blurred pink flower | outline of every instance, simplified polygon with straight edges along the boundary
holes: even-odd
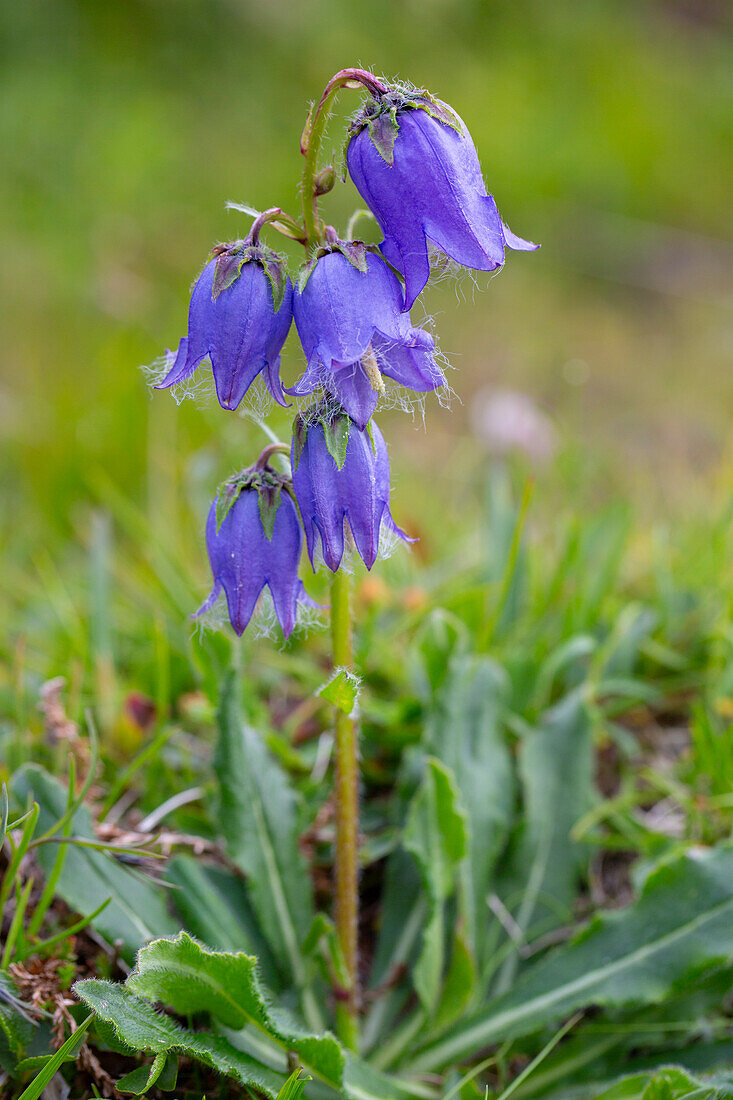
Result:
[[[549,417],[539,409],[529,396],[517,391],[488,388],[483,388],[476,393],[471,402],[470,417],[474,433],[493,453],[503,455],[513,450],[522,452],[535,462],[546,462],[553,458],[557,443],[556,431]]]

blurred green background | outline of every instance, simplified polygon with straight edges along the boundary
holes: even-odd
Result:
[[[185,330],[188,288],[213,242],[243,234],[247,222],[223,207],[228,199],[298,211],[299,139],[307,107],[334,70],[354,63],[428,87],[456,107],[474,135],[489,188],[512,229],[543,244],[537,254],[511,254],[500,277],[439,281],[424,294],[458,393],[448,411],[429,397],[424,422],[394,409],[379,417],[391,448],[397,521],[422,535],[418,559],[444,563],[475,526],[487,466],[486,387],[517,392],[532,400],[553,457],[516,459],[521,473],[533,466],[535,523],[560,512],[583,517],[609,501],[629,502],[645,525],[700,520],[730,491],[729,417],[733,395],[733,245],[730,240],[730,183],[733,176],[733,14],[725,0],[450,2],[446,0],[374,0],[368,5],[312,0],[25,0],[3,7],[0,111],[3,339],[0,372],[1,512],[4,686],[10,692],[21,667],[41,676],[65,670],[64,662],[111,650],[117,632],[144,663],[143,624],[160,613],[160,577],[178,628],[209,582],[201,531],[208,501],[220,480],[257,455],[265,437],[251,420],[149,392],[139,368],[176,343]],[[349,182],[323,201],[329,219],[342,228],[358,199]],[[345,117],[358,104],[358,93],[345,93],[327,145],[339,151]],[[284,357],[284,375],[292,381],[301,365],[292,336]],[[288,416],[276,415],[272,425],[287,433]]]

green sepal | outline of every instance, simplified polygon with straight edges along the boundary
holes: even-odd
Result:
[[[369,135],[376,149],[388,165],[392,166],[394,159],[394,149],[395,141],[399,131],[399,124],[397,120],[397,110],[394,105],[381,112],[369,122]]]
[[[457,114],[448,105],[441,102],[429,92],[423,90],[415,95],[407,105],[409,108],[425,110],[433,118],[451,127],[459,133],[463,133],[463,127]]]
[[[307,424],[304,418],[299,414],[294,420],[293,424],[292,449],[292,473],[296,472],[307,438]]]
[[[240,474],[222,484],[219,489],[216,500],[216,532],[220,531],[221,527],[242,491],[248,484],[247,480]]]
[[[216,299],[221,292],[231,287],[239,277],[245,263],[256,262],[261,266],[270,284],[274,311],[278,311],[283,300],[287,284],[287,275],[283,259],[280,254],[263,245],[247,245],[239,242],[226,247],[218,246],[211,252],[216,258],[216,266],[212,286],[212,301]]]
[[[242,268],[249,258],[244,251],[227,250],[218,254],[212,286],[212,300],[216,300],[220,293],[231,287],[240,276]]]
[[[267,539],[271,541],[273,536],[275,519],[280,503],[280,498],[282,486],[282,480],[276,477],[271,479],[263,476],[258,486],[258,498],[260,519]]]
[[[461,133],[463,129],[460,120],[453,110],[424,89],[416,89],[397,84],[391,87],[387,94],[368,100],[354,118],[347,132],[346,147],[352,137],[368,126],[370,138],[379,153],[388,165],[393,166],[395,141],[399,132],[399,113],[409,110],[424,110],[433,118]]]
[[[297,278],[298,286],[298,290],[301,295],[304,291],[309,279],[315,268],[318,258],[325,253],[319,250],[313,258],[306,264],[301,266],[298,272]]]
[[[338,471],[342,469],[345,464],[351,420],[346,414],[337,414],[336,416],[322,419],[325,441],[327,449],[336,463]]]
[[[341,252],[350,263],[361,272],[367,274],[367,256],[366,258],[367,247],[363,241],[357,240],[349,242],[343,241],[334,246],[334,250]]]
[[[281,258],[277,253],[267,250],[267,254],[259,261],[261,264],[270,284],[273,301],[273,307],[276,314],[283,301],[287,284],[287,274]]]
[[[373,432],[373,422],[371,418],[367,423],[366,428],[372,448],[375,457],[377,453],[376,441]]]

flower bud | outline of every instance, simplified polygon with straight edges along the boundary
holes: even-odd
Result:
[[[330,192],[334,188],[336,177],[333,165],[330,165],[317,172],[314,178],[314,195],[321,196]]]

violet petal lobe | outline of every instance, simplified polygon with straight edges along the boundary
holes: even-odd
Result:
[[[325,387],[336,397],[346,412],[360,430],[364,429],[376,409],[378,394],[372,386],[363,366],[359,362],[346,365],[337,365]]]

